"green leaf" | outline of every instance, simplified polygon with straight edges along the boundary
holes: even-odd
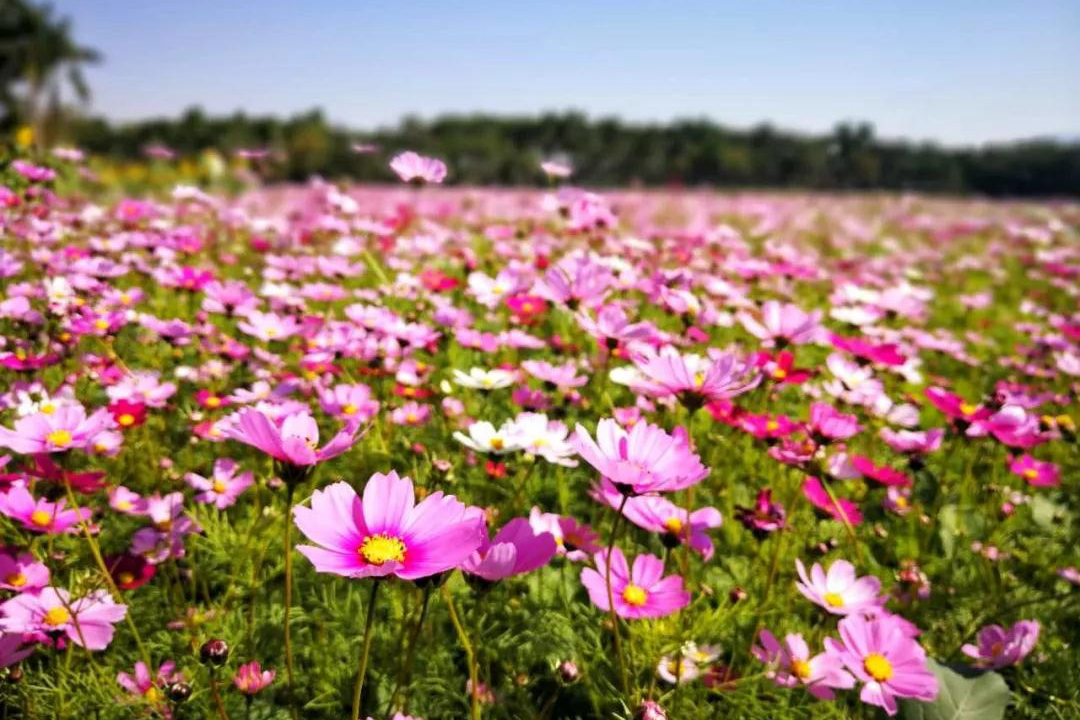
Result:
[[[930,659],[928,665],[938,679],[939,691],[935,700],[930,703],[904,699],[901,703],[902,717],[906,720],[1001,720],[1009,703],[1010,691],[1002,677],[995,672],[986,672],[973,677],[966,677],[951,669]]]

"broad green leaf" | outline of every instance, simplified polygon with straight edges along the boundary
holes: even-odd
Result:
[[[995,672],[987,672],[971,677],[967,677],[930,659],[929,666],[939,680],[939,693],[933,702],[906,700],[901,702],[902,717],[906,720],[1002,720],[1010,698],[1009,689],[1001,676]]]

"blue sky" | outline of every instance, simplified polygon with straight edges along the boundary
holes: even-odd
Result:
[[[404,0],[53,0],[54,8],[73,19],[77,38],[103,51],[106,61],[90,71],[95,110],[118,120],[167,115],[197,103],[209,111],[287,114],[320,106],[331,119],[360,129],[392,124],[407,112],[428,117],[444,111],[518,113],[572,109],[642,121],[703,116],[739,128],[765,120],[788,129],[823,132],[845,118],[871,121],[881,135],[963,144],[1045,135],[1080,136],[1080,0],[936,0],[756,0],[697,2],[469,0],[426,2]]]

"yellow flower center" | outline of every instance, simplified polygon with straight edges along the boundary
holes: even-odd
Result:
[[[226,492],[226,484],[220,480],[215,480],[212,486],[213,491],[219,494],[222,494]]]
[[[52,514],[44,510],[34,510],[30,517],[30,520],[32,524],[42,527],[48,526],[52,521]]]
[[[504,440],[499,437],[493,437],[490,442],[492,449],[497,450],[503,449],[504,445]]]
[[[349,416],[355,415],[358,411],[358,407],[354,404],[350,403],[342,406],[342,414]]]
[[[272,328],[266,328],[265,333],[266,337],[272,339],[278,334],[276,329]]]
[[[863,663],[864,669],[876,682],[884,682],[890,679],[893,675],[893,668],[891,664],[883,655],[876,653],[872,653],[865,656]]]
[[[125,500],[120,500],[116,502],[115,507],[119,510],[124,511],[128,511],[132,509],[134,504],[129,501]]]
[[[664,521],[663,525],[670,533],[677,534],[683,529],[683,523],[681,519],[677,517],[670,517]]]
[[[845,606],[843,597],[839,593],[828,592],[822,597],[830,607],[840,608]]]
[[[782,368],[777,367],[773,371],[772,375],[774,379],[781,380],[785,379],[788,375],[787,371]]]
[[[966,416],[971,415],[975,412],[977,408],[973,405],[965,402],[960,404],[959,409],[962,414]]]
[[[408,413],[405,418],[408,424],[416,424],[418,421],[418,416],[414,413]]]
[[[695,387],[699,388],[703,386],[705,379],[705,373],[701,372],[697,372],[694,376],[694,383]]]
[[[1031,467],[1023,471],[1024,478],[1033,480],[1038,478],[1038,470],[1032,467]]]
[[[118,580],[121,585],[125,585],[129,584],[134,581],[135,577],[131,572],[120,572],[117,577]]]
[[[131,304],[132,300],[132,296],[126,293],[121,295],[119,299],[123,304],[127,305]]]
[[[895,498],[894,503],[896,507],[902,509],[908,507],[908,501],[906,497],[900,495]]]
[[[70,432],[66,430],[58,430],[50,433],[46,436],[46,440],[55,446],[63,448],[70,444],[73,438]]]
[[[811,666],[807,661],[799,659],[793,659],[790,665],[792,673],[801,680],[806,681],[811,675]]]
[[[98,318],[94,324],[96,329],[101,330],[107,330],[109,327],[109,321],[103,318]]]
[[[648,598],[648,594],[646,590],[639,586],[628,584],[625,588],[622,594],[623,600],[629,605],[637,607],[643,606],[646,602]]]
[[[117,418],[117,422],[122,426],[127,427],[132,426],[135,422],[135,418],[132,414],[128,413],[123,413]]]
[[[399,538],[379,534],[366,537],[358,550],[365,562],[375,565],[381,565],[390,561],[400,563],[404,562],[406,546]]]
[[[769,431],[776,431],[779,427],[779,423],[774,419],[770,419],[766,424],[766,429]]]
[[[43,619],[45,624],[53,627],[57,627],[65,624],[69,622],[71,618],[70,614],[67,609],[61,606],[57,606],[50,609],[45,613]]]
[[[18,571],[7,576],[4,581],[8,585],[14,587],[23,587],[27,582],[26,575]]]
[[[144,691],[144,696],[148,702],[153,703],[157,703],[160,699],[160,693],[157,688],[153,684]]]
[[[205,403],[207,407],[212,408],[218,408],[221,404],[221,400],[218,396],[211,395],[206,398]]]
[[[56,410],[55,404],[51,402],[46,402],[41,405],[39,409],[43,414],[50,415],[54,414]]]

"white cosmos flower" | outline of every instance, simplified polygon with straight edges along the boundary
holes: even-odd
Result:
[[[512,444],[530,454],[542,457],[549,462],[575,468],[578,463],[573,457],[576,453],[567,439],[570,430],[564,423],[557,421],[550,421],[544,413],[520,413],[513,421],[505,425]]]
[[[454,381],[459,385],[470,388],[486,390],[502,388],[509,386],[515,381],[516,373],[500,369],[486,370],[482,368],[474,367],[467,374],[457,369],[453,370]]]
[[[468,435],[460,432],[455,432],[452,437],[476,452],[500,454],[520,449],[515,443],[511,436],[509,423],[505,423],[497,431],[492,423],[485,421],[477,421],[468,426]]]

